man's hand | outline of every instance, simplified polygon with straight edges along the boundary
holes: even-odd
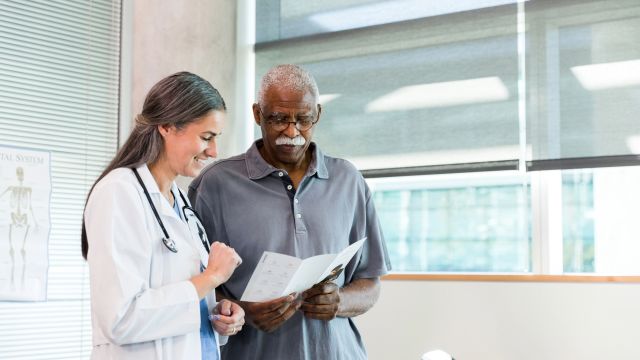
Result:
[[[296,300],[295,293],[266,302],[242,302],[241,305],[245,310],[247,322],[258,329],[267,332],[271,332],[278,328],[292,316],[293,316],[300,306],[300,302]]]
[[[315,285],[311,288],[302,293],[303,302],[301,308],[305,316],[310,318],[322,320],[332,320],[337,316],[340,303],[340,297],[339,288],[335,283],[329,282],[323,282]]]
[[[243,309],[238,304],[223,298],[216,306],[213,310],[214,317],[213,315],[212,323],[216,332],[222,335],[229,336],[237,334],[242,328],[245,322],[244,317],[245,314]]]

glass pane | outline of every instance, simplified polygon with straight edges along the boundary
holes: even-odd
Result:
[[[510,173],[499,173],[464,175],[448,175],[379,179],[369,179],[394,271],[406,272],[530,272],[530,217],[529,213],[530,187],[518,174]]]
[[[564,272],[570,273],[581,272],[607,274],[621,274],[630,275],[640,273],[640,242],[638,236],[640,229],[638,218],[640,211],[640,167],[620,167],[563,171],[563,200],[563,230]]]
[[[518,145],[517,96],[517,78],[515,37],[501,37],[384,54],[307,64],[308,69],[315,75],[322,93],[343,95],[326,104],[322,122],[316,132],[316,139],[331,154],[347,158],[361,168],[379,168],[502,160],[517,158]],[[452,68],[451,62],[457,62],[461,66]]]
[[[438,0],[309,0],[305,1],[293,0],[257,0],[256,7],[256,39],[257,43],[290,38],[360,28],[403,21],[464,12],[516,3],[516,0],[459,0],[446,2]]]
[[[584,170],[562,171],[562,182],[563,250],[563,265],[564,272],[594,272],[594,242],[593,175],[591,170]]]
[[[529,26],[534,29],[530,37],[530,48],[539,50],[529,52],[527,60],[530,64],[532,86],[537,86],[532,92],[537,95],[531,105],[537,106],[531,114],[529,131],[533,160],[635,154],[640,153],[640,70],[640,12],[640,3],[635,0],[615,0],[611,1],[585,1],[580,4],[574,1],[546,2],[528,2],[526,7]]]
[[[328,45],[318,40],[259,50],[256,55],[256,73],[258,87],[260,78],[271,66],[281,63],[300,63],[313,74],[318,82],[323,108],[321,120],[315,129],[314,138],[328,154],[349,159],[360,169],[385,168],[496,161],[517,159],[519,154],[518,105],[518,68],[515,6],[497,12],[493,22],[476,22],[476,17],[470,14],[457,18],[455,27],[446,18],[438,22],[426,21],[419,26],[403,26],[395,31],[364,33],[354,37],[344,37]]]

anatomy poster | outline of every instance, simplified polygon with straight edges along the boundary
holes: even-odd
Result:
[[[50,153],[28,149],[0,146],[0,301],[37,301],[46,299],[48,260],[48,243],[50,228],[50,208],[51,186]]]

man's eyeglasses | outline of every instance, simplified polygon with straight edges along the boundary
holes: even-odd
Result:
[[[289,121],[288,117],[282,116],[274,116],[269,117],[265,119],[267,125],[272,129],[276,131],[283,131],[289,127],[289,125],[293,123],[297,130],[302,131],[306,131],[313,127],[318,121],[317,117],[313,116],[307,116],[298,118],[296,121]],[[262,111],[260,111],[261,115],[264,120],[264,116],[262,116]]]

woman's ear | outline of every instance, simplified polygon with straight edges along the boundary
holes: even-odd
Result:
[[[158,130],[158,131],[162,137],[166,137],[174,128],[174,126],[169,124],[162,124],[157,126]]]

